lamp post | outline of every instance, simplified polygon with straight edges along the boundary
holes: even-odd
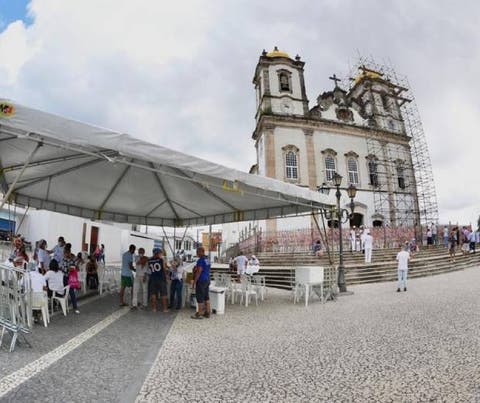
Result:
[[[333,177],[333,184],[337,190],[335,194],[337,202],[336,210],[332,211],[324,210],[325,217],[331,220],[335,217],[337,219],[339,232],[339,254],[338,277],[338,286],[341,293],[347,292],[345,280],[345,270],[343,256],[342,223],[345,223],[353,217],[355,204],[354,205],[354,200],[357,191],[356,187],[352,184],[347,188],[347,193],[350,200],[350,211],[341,208],[340,203],[341,195],[340,188],[343,177],[336,172]],[[319,192],[329,195],[329,188],[324,184],[318,188]]]

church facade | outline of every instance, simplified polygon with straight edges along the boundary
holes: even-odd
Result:
[[[335,75],[331,77],[334,88],[319,95],[314,106],[310,108],[306,93],[304,74],[304,63],[298,55],[294,58],[276,48],[271,52],[263,52],[256,66],[253,81],[256,97],[255,129],[252,136],[255,142],[257,162],[249,172],[288,182],[315,190],[325,185],[331,187],[335,172],[343,176],[341,206],[348,209],[350,202],[346,193],[347,186],[354,185],[357,189],[355,200],[355,215],[350,225],[380,226],[385,225],[393,226],[412,225],[419,222],[417,196],[410,144],[411,139],[407,134],[401,109],[402,104],[409,101],[402,95],[405,89],[393,83],[379,72],[363,67],[353,79],[348,91],[341,88]],[[310,227],[310,217],[300,217],[291,219],[269,220],[264,231]]]

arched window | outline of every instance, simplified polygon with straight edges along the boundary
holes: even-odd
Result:
[[[298,173],[297,156],[295,152],[291,150],[286,152],[285,157],[285,159],[286,179],[295,180],[299,179],[298,178]]]
[[[280,90],[283,91],[290,91],[290,89],[288,77],[285,73],[281,73],[283,74],[280,74]]]
[[[390,104],[389,99],[387,95],[388,94],[383,93],[381,96],[382,104],[384,110],[388,112],[389,110],[390,112]]]
[[[368,164],[367,162],[369,175],[370,185],[376,188],[379,187],[378,170],[378,164],[377,160],[375,156],[372,156],[368,157]]]
[[[328,154],[325,157],[325,171],[326,181],[328,182],[333,181],[334,176],[336,171],[336,166],[335,159],[332,155]]]
[[[292,92],[291,77],[291,72],[287,70],[280,70],[278,71],[277,71],[279,87],[279,91],[282,92]]]
[[[357,185],[359,184],[359,179],[358,166],[357,159],[353,157],[349,157],[347,160],[348,175],[349,181],[350,184]]]

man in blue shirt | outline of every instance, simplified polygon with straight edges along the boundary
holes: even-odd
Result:
[[[208,258],[205,254],[205,250],[202,246],[197,249],[197,256],[199,256],[194,272],[194,287],[196,292],[197,308],[197,313],[191,317],[194,319],[210,318],[209,286],[210,284],[210,270],[211,266]]]
[[[120,306],[128,306],[128,304],[124,303],[124,296],[125,288],[128,287],[133,288],[133,272],[135,269],[133,265],[134,261],[134,253],[136,249],[135,245],[131,244],[128,251],[122,254],[121,278],[120,301]],[[131,298],[133,298],[133,292],[131,292]]]

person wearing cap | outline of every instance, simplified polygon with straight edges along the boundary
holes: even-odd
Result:
[[[210,284],[210,262],[208,258],[205,254],[205,250],[202,246],[197,249],[197,256],[199,256],[194,272],[194,280],[193,287],[195,288],[197,304],[197,312],[191,317],[194,319],[210,318],[209,286]]]
[[[128,251],[124,252],[122,256],[121,277],[121,286],[119,295],[120,299],[120,307],[127,306],[129,305],[124,302],[124,295],[126,287],[133,288],[133,273],[135,269],[133,265],[134,259],[134,254],[136,246],[132,244],[129,247]],[[131,302],[133,302],[133,292],[131,292]]]
[[[149,293],[151,297],[152,311],[157,312],[157,303],[158,295],[159,293],[162,305],[162,312],[168,312],[167,290],[166,269],[166,264],[164,259],[162,250],[159,248],[154,248],[152,252],[154,256],[148,261],[150,274],[149,287]]]

